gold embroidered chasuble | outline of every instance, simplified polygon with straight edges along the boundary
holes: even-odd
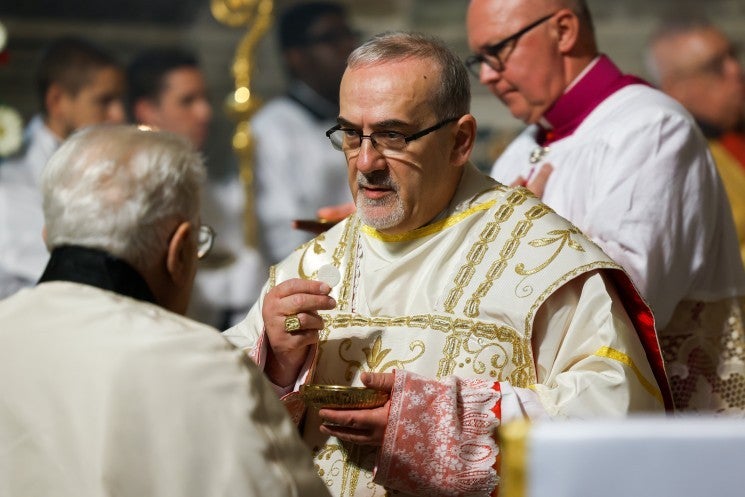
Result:
[[[562,413],[562,404],[572,405],[573,393],[556,394],[554,381],[561,372],[588,357],[623,371],[634,398],[607,410],[620,415],[629,409],[662,409],[662,397],[638,337],[630,324],[622,338],[598,332],[589,321],[583,337],[566,338],[567,345],[577,350],[566,352],[557,344],[558,355],[574,355],[561,365],[546,354],[536,367],[532,340],[534,319],[541,305],[568,282],[578,281],[599,269],[620,269],[568,222],[560,218],[525,189],[508,188],[488,179],[469,166],[446,216],[429,225],[399,236],[386,236],[365,225],[354,215],[301,248],[271,271],[267,288],[290,278],[314,279],[319,268],[330,263],[339,269],[343,279],[330,293],[338,302],[335,310],[324,314],[324,326],[308,383],[360,385],[359,373],[405,370],[438,380],[452,375],[508,383],[515,387],[535,387],[549,414],[560,416],[577,414],[575,406]],[[320,435],[318,413],[308,410],[303,425],[304,439],[313,448],[317,470],[334,495],[385,495],[385,490],[372,481],[377,448],[351,445]],[[242,343],[248,350],[261,344],[260,312],[255,308],[238,330],[254,337]],[[584,415],[592,416],[595,406],[589,405]]]

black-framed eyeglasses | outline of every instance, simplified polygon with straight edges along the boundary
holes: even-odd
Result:
[[[209,225],[203,224],[199,226],[198,237],[198,242],[197,255],[198,259],[204,258],[210,251],[213,245],[215,236],[215,231]]]
[[[382,153],[386,151],[400,151],[405,149],[409,142],[416,140],[441,128],[447,124],[457,121],[460,117],[453,117],[441,121],[432,126],[407,136],[401,133],[393,131],[383,131],[375,132],[365,135],[357,130],[343,127],[340,123],[325,132],[326,135],[329,139],[335,149],[346,152],[357,150],[361,147],[362,140],[366,138],[370,140],[374,148]]]
[[[513,34],[494,44],[484,47],[481,53],[473,54],[466,59],[465,64],[470,73],[479,78],[480,76],[482,64],[486,64],[494,70],[498,72],[504,71],[506,59],[514,48],[520,37],[554,16],[556,12],[552,14],[542,17]]]

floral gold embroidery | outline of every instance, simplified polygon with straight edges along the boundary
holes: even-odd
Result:
[[[565,246],[567,246],[579,252],[585,252],[585,250],[576,240],[572,239],[572,235],[581,235],[581,232],[575,227],[565,230],[551,230],[548,234],[553,236],[538,239],[528,242],[529,245],[535,247],[543,247],[555,244],[558,242],[558,246],[552,255],[544,262],[532,269],[527,270],[524,263],[519,263],[515,268],[516,273],[522,276],[526,276],[534,274],[544,269],[556,259]]]
[[[342,361],[347,364],[347,368],[345,372],[345,379],[350,382],[354,377],[356,371],[382,372],[389,371],[394,368],[399,368],[403,369],[405,364],[412,363],[421,357],[426,352],[425,344],[419,340],[413,342],[409,345],[409,349],[417,355],[408,359],[396,359],[383,363],[383,362],[393,349],[388,348],[383,349],[381,336],[379,333],[373,342],[372,347],[363,347],[361,350],[365,357],[364,364],[360,361],[345,357],[343,353],[352,351],[353,341],[350,339],[345,339],[341,341],[339,348],[339,356]]]
[[[459,364],[457,360],[464,352],[470,357],[462,364],[469,364],[477,374],[486,374],[501,381],[508,380],[516,386],[525,387],[536,382],[530,342],[522,337],[512,328],[492,323],[446,316],[420,315],[397,317],[368,317],[351,314],[324,315],[325,328],[320,337],[323,343],[330,335],[331,329],[366,327],[386,328],[397,327],[433,330],[447,335],[438,367],[436,379],[452,375]],[[385,371],[416,361],[426,352],[425,345],[422,341],[413,341],[408,348],[416,354],[412,357],[404,360],[399,359],[386,361],[391,350],[383,347],[382,337],[378,335],[371,346],[360,350],[360,357],[349,356],[354,342],[350,339],[341,340],[339,347],[340,359],[348,365],[344,377],[350,382],[356,370]]]

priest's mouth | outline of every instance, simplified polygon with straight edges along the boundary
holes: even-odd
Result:
[[[379,199],[384,197],[389,194],[396,193],[394,189],[387,187],[367,186],[359,185],[359,188],[365,197],[372,199]]]

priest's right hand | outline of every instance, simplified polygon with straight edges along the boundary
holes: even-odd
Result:
[[[541,199],[543,196],[547,182],[554,168],[550,163],[545,163],[534,173],[533,169],[527,178],[520,176],[509,185],[513,187],[520,186],[525,187],[533,193],[537,198]]]
[[[274,384],[284,387],[288,386],[295,381],[306,359],[310,346],[318,342],[318,331],[324,328],[323,320],[317,311],[334,309],[336,301],[328,295],[332,289],[328,284],[314,280],[292,279],[278,284],[267,293],[263,302],[262,313],[268,344],[265,372]]]

